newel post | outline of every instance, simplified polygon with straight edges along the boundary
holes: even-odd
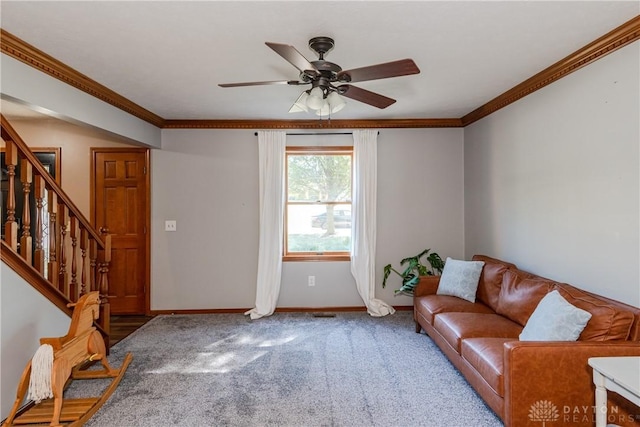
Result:
[[[99,292],[101,297],[101,301],[99,322],[101,326],[108,335],[110,332],[110,305],[108,300],[109,288],[108,277],[110,261],[111,261],[111,234],[104,234],[104,240],[105,244],[102,253],[102,259],[99,265]],[[108,348],[108,338],[105,338],[106,344]]]

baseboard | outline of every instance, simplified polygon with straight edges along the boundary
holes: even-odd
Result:
[[[155,310],[150,310],[149,314],[153,316],[156,315],[179,314],[220,314],[239,313],[243,313],[250,309],[248,308],[226,308],[224,309],[177,309]]]
[[[183,314],[219,314],[240,313],[244,313],[251,308],[225,308],[223,309],[186,309],[164,310],[150,310],[150,315]],[[345,307],[280,307],[276,308],[275,312],[329,312],[359,312],[366,311],[366,306],[347,306]],[[413,306],[393,306],[398,311],[409,311],[413,310]]]

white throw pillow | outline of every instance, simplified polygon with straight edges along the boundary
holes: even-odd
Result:
[[[540,302],[528,320],[524,328],[519,337],[520,341],[576,341],[592,316],[589,312],[578,308],[569,303],[566,299],[562,297],[558,291],[554,290],[546,295]]]
[[[446,261],[438,287],[437,292],[438,295],[446,295],[455,296],[471,302],[475,302],[479,279],[484,265],[484,261],[464,261],[452,259],[448,257]]]

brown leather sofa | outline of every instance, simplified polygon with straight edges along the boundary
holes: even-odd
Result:
[[[640,356],[640,308],[635,307],[522,271],[513,264],[477,254],[473,259],[485,262],[479,283],[475,304],[456,297],[436,294],[439,276],[423,277],[414,291],[414,317],[416,324],[416,332],[425,331],[496,414],[510,427],[551,425],[556,426],[593,426],[595,421],[594,408],[595,390],[592,380],[592,370],[587,363],[588,358],[608,356]],[[576,342],[519,341],[518,336],[541,299],[552,290],[557,290],[569,302],[593,315]],[[640,425],[640,409],[614,393],[609,393],[609,422],[623,426]]]

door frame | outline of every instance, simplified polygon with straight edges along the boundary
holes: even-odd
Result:
[[[151,248],[150,239],[151,229],[150,224],[151,202],[150,197],[151,189],[150,148],[124,147],[119,148],[107,147],[90,147],[91,156],[90,173],[90,220],[92,225],[96,228],[96,212],[95,207],[96,199],[95,195],[96,175],[96,154],[101,152],[116,153],[145,153],[145,183],[146,187],[145,220],[144,226],[146,230],[145,237],[145,282],[144,286],[145,290],[144,308],[144,312],[148,317],[151,313],[150,306],[150,291],[151,286],[150,282],[151,276],[150,272]]]

